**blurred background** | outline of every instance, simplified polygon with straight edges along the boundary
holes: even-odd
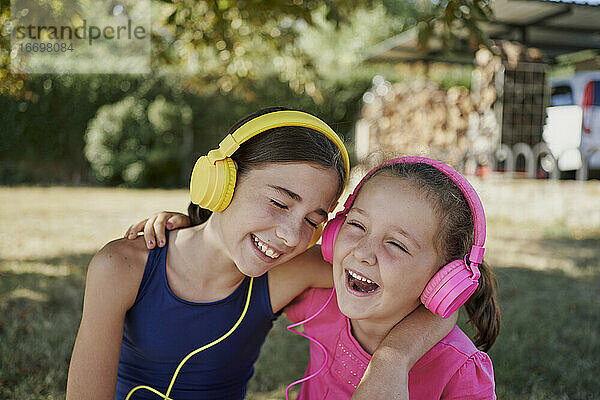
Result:
[[[189,175],[196,158],[217,144],[234,121],[263,107],[281,105],[311,112],[325,120],[346,140],[356,178],[374,163],[378,153],[429,156],[443,160],[466,174],[482,197],[488,219],[487,258],[498,276],[503,323],[499,338],[489,353],[494,363],[498,396],[502,399],[600,399],[600,219],[600,43],[600,1],[486,0],[326,0],[227,0],[151,1],[151,72],[147,74],[22,74],[11,72],[10,1],[0,0],[0,397],[8,399],[64,399],[67,369],[80,317],[86,269],[91,257],[105,243],[122,235],[130,224],[163,209],[183,211],[187,208]],[[282,317],[268,338],[249,388],[249,399],[281,399],[285,385],[304,374],[308,345],[285,331]],[[48,13],[62,13],[61,1],[40,2]],[[108,12],[119,6],[119,1],[106,1]]]

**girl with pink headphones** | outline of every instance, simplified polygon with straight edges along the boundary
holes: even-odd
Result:
[[[70,365],[67,386],[67,399],[242,399],[263,341],[279,312],[308,287],[331,287],[331,268],[322,260],[318,246],[307,249],[320,235],[320,227],[342,192],[349,172],[348,156],[342,142],[328,125],[310,114],[281,108],[260,111],[238,122],[218,147],[199,159],[192,174],[191,198],[203,208],[194,207],[198,225],[172,232],[149,251],[143,240],[116,240],[106,245],[93,259],[88,268],[82,318]],[[451,324],[436,319],[422,308],[408,318],[414,324],[393,329],[379,361],[373,362],[388,371],[405,371],[423,353],[451,329]],[[364,398],[389,398],[389,391],[399,387],[387,384],[385,388],[373,383]],[[423,340],[412,342],[422,331],[428,332]]]
[[[496,399],[492,363],[486,353],[499,333],[500,315],[496,297],[496,283],[493,273],[483,260],[485,236],[485,218],[482,205],[474,189],[460,174],[441,162],[421,157],[406,157],[388,161],[369,172],[346,201],[344,208],[325,228],[322,238],[322,252],[325,260],[332,263],[336,297],[323,308],[331,290],[309,289],[285,310],[291,321],[299,321],[313,314],[321,308],[321,314],[304,324],[306,334],[321,342],[321,347],[311,342],[311,354],[306,377],[324,367],[320,373],[303,383],[298,399],[349,399],[360,381],[373,353],[390,330],[422,303],[432,312],[446,318],[464,304],[471,324],[476,329],[475,344],[457,327],[418,360],[409,373],[408,386],[411,399]]]

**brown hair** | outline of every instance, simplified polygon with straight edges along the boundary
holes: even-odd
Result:
[[[426,163],[396,163],[383,168],[372,175],[387,174],[407,180],[412,183],[432,202],[434,210],[439,217],[439,223],[438,230],[434,239],[441,262],[440,268],[453,260],[462,259],[470,250],[474,242],[474,226],[472,212],[464,195],[458,186],[447,176],[436,168]],[[481,273],[478,288],[465,304],[465,308],[469,316],[469,322],[477,331],[474,341],[476,345],[484,351],[489,350],[498,336],[500,325],[500,311],[496,296],[497,288],[497,281],[490,267],[484,261],[478,266]]]
[[[230,157],[236,162],[238,179],[253,169],[259,168],[267,164],[275,163],[298,162],[314,164],[325,169],[333,168],[336,172],[338,179],[337,197],[342,193],[346,176],[346,172],[341,152],[337,145],[321,133],[310,128],[294,126],[285,126],[271,129],[257,135],[240,145],[239,149]],[[205,222],[213,212],[202,208],[195,204],[191,203],[188,207],[188,213],[192,226]],[[290,110],[284,107],[271,107],[260,110],[241,119],[230,128],[228,134],[232,133],[246,122],[265,114],[277,111]]]

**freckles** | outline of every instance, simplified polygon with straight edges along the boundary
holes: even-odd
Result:
[[[256,207],[254,212],[253,215],[258,218],[263,219],[269,219],[273,221],[280,215],[279,210],[277,209],[273,206],[266,204],[260,207]]]
[[[358,235],[357,234],[352,232],[344,226],[342,226],[342,227],[338,233],[335,243],[336,247],[339,245],[347,248],[349,243],[355,243],[357,239]]]

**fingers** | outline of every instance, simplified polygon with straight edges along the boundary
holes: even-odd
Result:
[[[138,233],[144,232],[143,231],[143,229],[148,219],[145,219],[135,224],[130,226],[128,230],[126,232],[124,237],[128,238],[129,239],[133,239],[137,238]]]
[[[177,213],[170,216],[167,221],[166,224],[167,229],[171,230],[173,229],[184,228],[190,226],[191,224],[190,220],[188,216],[184,214]]]
[[[165,245],[166,241],[165,229],[166,223],[170,215],[171,214],[163,212],[158,214],[154,221],[153,225],[153,229],[156,239],[157,243],[159,247],[163,247]]]
[[[184,214],[163,211],[147,219],[145,219],[129,227],[124,236],[130,239],[135,239],[140,232],[143,232],[146,248],[151,249],[157,245],[162,248],[166,243],[166,229],[170,230],[187,227],[191,225],[189,217]]]
[[[130,226],[126,231],[123,237],[125,238],[129,238],[130,234],[131,230],[132,232],[133,225],[130,225]]]
[[[144,233],[144,237],[145,243],[147,248],[150,249],[154,248],[157,242],[156,239],[154,229],[154,223],[158,215],[155,215],[146,221],[143,231]]]

